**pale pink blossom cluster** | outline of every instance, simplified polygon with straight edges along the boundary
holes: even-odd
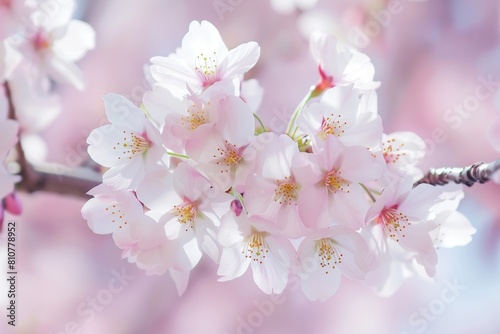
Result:
[[[150,70],[154,83],[139,107],[115,93],[103,97],[109,124],[95,129],[88,137],[89,153],[96,162],[108,168],[103,177],[103,183],[88,193],[93,196],[82,209],[82,214],[95,234],[112,234],[124,257],[150,274],[170,273],[181,294],[186,288],[190,272],[205,254],[217,263],[220,281],[232,280],[251,270],[255,282],[264,293],[281,293],[292,278],[298,280],[305,295],[312,300],[326,300],[336,292],[342,276],[364,281],[381,293],[393,292],[406,277],[413,275],[434,276],[436,269],[438,248],[467,244],[475,230],[457,208],[463,195],[460,188],[440,188],[427,185],[412,186],[422,174],[417,165],[425,153],[425,142],[412,132],[384,133],[381,119],[378,114],[373,65],[367,56],[327,35],[314,33],[310,40],[312,54],[318,66],[320,77],[290,118],[286,133],[272,133],[258,115],[262,90],[255,79],[244,80],[244,76],[258,61],[260,49],[257,43],[250,42],[229,50],[215,27],[207,21],[192,21],[179,49],[166,57],[153,57]]]
[[[0,157],[0,223],[3,219],[4,209],[13,214],[20,214],[21,207],[13,188],[14,183],[19,181],[19,176],[12,176],[3,165],[8,152],[17,141],[23,141],[30,134],[31,143],[38,144],[35,150],[24,150],[24,155],[28,158],[34,154],[41,155],[39,151],[43,151],[45,144],[37,137],[36,132],[47,126],[60,112],[57,96],[53,94],[51,80],[64,84],[70,84],[79,89],[84,89],[83,75],[74,62],[79,60],[95,46],[95,32],[86,22],[72,19],[76,4],[75,0],[0,0]]]
[[[95,47],[95,33],[92,27],[83,21],[72,19],[76,8],[76,0],[1,0],[0,8],[0,83],[6,82],[10,85],[11,97],[15,106],[17,118],[23,131],[35,133],[51,123],[60,111],[58,98],[53,92],[51,81],[61,84],[69,84],[81,90],[85,87],[83,75],[80,69],[75,65],[87,52]]]

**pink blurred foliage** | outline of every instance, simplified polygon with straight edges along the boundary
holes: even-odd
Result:
[[[21,217],[6,217],[18,221],[19,303],[19,323],[15,333],[60,333],[74,320],[85,333],[147,334],[164,333],[236,333],[270,296],[264,294],[253,284],[249,272],[240,279],[225,283],[217,282],[216,267],[207,260],[194,270],[186,293],[179,298],[172,280],[165,276],[148,276],[120,258],[120,252],[110,237],[93,234],[79,214],[84,200],[40,193],[22,196],[24,211]],[[299,14],[279,15],[272,11],[267,1],[242,1],[220,19],[211,1],[149,1],[114,0],[105,2],[89,1],[85,18],[97,31],[97,47],[80,64],[88,83],[88,89],[82,93],[68,87],[58,88],[64,104],[59,118],[42,133],[50,148],[47,159],[73,167],[87,161],[85,139],[92,129],[103,124],[105,119],[102,96],[110,92],[123,93],[139,104],[139,94],[146,89],[142,69],[152,55],[168,55],[178,45],[191,19],[208,19],[218,26],[228,46],[233,47],[244,41],[255,40],[261,45],[262,55],[259,64],[250,72],[266,90],[261,110],[266,125],[277,115],[290,114],[311,85],[318,81],[318,74],[309,53],[307,41],[300,34],[296,21]],[[425,139],[431,139],[436,128],[441,128],[448,138],[436,145],[423,166],[467,165],[480,160],[488,161],[499,157],[487,143],[486,126],[499,115],[492,98],[485,100],[455,129],[442,116],[455,103],[462,103],[478,83],[477,77],[491,74],[500,80],[498,57],[499,24],[498,5],[495,1],[441,1],[413,2],[401,0],[405,8],[363,51],[372,57],[377,71],[375,79],[383,82],[379,91],[379,104],[386,131],[403,130],[414,131]],[[483,185],[466,191],[473,210],[465,212],[475,224],[474,210],[488,213],[475,227],[483,230],[465,250],[455,253],[448,251],[438,270],[437,285],[410,279],[392,298],[378,298],[364,285],[346,280],[335,297],[324,303],[312,302],[289,286],[269,316],[262,316],[262,324],[247,333],[395,333],[401,331],[416,332],[420,327],[411,325],[410,316],[442,294],[443,281],[459,277],[469,288],[434,321],[427,321],[429,333],[442,328],[455,328],[454,333],[468,333],[476,329],[482,333],[492,333],[500,328],[500,324],[489,310],[499,306],[498,300],[481,299],[486,290],[473,288],[476,281],[492,286],[493,276],[500,274],[500,269],[485,271],[492,279],[480,278],[485,267],[498,264],[499,236],[500,211],[497,185]],[[89,322],[77,314],[78,305],[106,287],[114,270],[125,269],[136,278]],[[371,19],[370,11],[384,7],[383,2],[319,1],[318,7],[340,20],[340,13],[361,24]],[[465,275],[459,268],[473,261],[474,276]],[[0,325],[1,333],[9,333],[3,319]],[[466,323],[473,311],[479,318]],[[454,319],[464,319],[457,328]]]

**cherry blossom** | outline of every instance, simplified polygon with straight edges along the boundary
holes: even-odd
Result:
[[[412,132],[397,132],[389,134],[384,134],[382,139],[383,145],[383,156],[389,171],[402,176],[409,175],[413,177],[415,181],[423,176],[422,171],[416,166],[421,160],[425,156],[426,144],[419,136]]]
[[[316,32],[310,35],[310,48],[313,58],[318,63],[321,80],[315,89],[321,92],[330,87],[341,86],[352,84],[357,88],[364,90],[371,90],[378,87],[381,83],[373,81],[375,70],[370,58],[366,55],[339,41],[336,37],[320,32]]]
[[[364,219],[369,207],[365,192],[360,185],[361,183],[375,180],[382,173],[383,167],[377,159],[365,148],[357,146],[344,147],[336,136],[328,136],[325,141],[324,146],[319,152],[305,155],[310,163],[306,168],[299,169],[295,175],[296,179],[302,186],[298,200],[300,216],[306,225],[315,228],[325,228],[333,221],[356,229],[364,225]]]
[[[266,135],[272,139],[267,146],[258,152],[255,160],[256,172],[248,178],[244,191],[245,207],[250,215],[259,215],[271,221],[284,233],[291,238],[297,238],[303,236],[308,230],[299,215],[298,199],[302,187],[296,177],[296,171],[308,163],[299,153],[297,144],[287,135],[278,136],[272,133],[267,133],[260,136]]]
[[[332,135],[338,137],[343,144],[347,146],[355,146],[374,147],[379,145],[382,137],[382,123],[380,117],[377,113],[377,108],[376,93],[374,92],[363,94],[351,85],[347,86],[340,86],[329,89],[324,93],[319,102],[314,102],[304,109],[297,119],[297,126],[304,132],[309,135],[313,147],[320,147],[328,135]]]
[[[218,281],[227,281],[242,276],[250,266],[252,270],[254,281],[261,290],[267,294],[280,293],[285,289],[288,279],[288,270],[296,262],[296,252],[288,239],[274,228],[270,222],[257,216],[249,217],[243,214],[237,217],[232,213],[228,213],[222,217],[220,230],[217,237],[223,248],[218,273],[221,277]]]
[[[232,84],[232,80],[236,80],[235,89],[239,87],[239,76],[252,68],[256,63],[260,55],[260,49],[256,42],[249,42],[241,45],[229,51],[217,30],[209,21],[192,21],[189,30],[182,40],[182,47],[167,57],[153,57],[151,70],[153,77],[158,83],[171,91],[176,96],[181,97],[186,93],[186,86],[198,93],[219,82],[223,85]]]
[[[166,57],[153,57],[145,75],[152,78],[139,108],[120,95],[110,94],[104,97],[106,113],[111,124],[96,129],[88,136],[89,152],[94,161],[109,169],[103,174],[103,183],[89,192],[93,197],[82,207],[82,214],[95,234],[111,234],[126,259],[151,274],[170,273],[180,294],[186,289],[190,273],[205,254],[218,265],[219,281],[234,280],[251,268],[254,282],[265,294],[282,293],[287,286],[290,274],[297,275],[303,292],[310,300],[326,301],[336,293],[342,276],[363,281],[382,295],[390,295],[410,276],[429,278],[435,275],[439,248],[466,245],[476,231],[465,216],[457,212],[463,193],[460,187],[435,187],[425,184],[413,185],[423,175],[418,166],[424,156],[426,145],[416,133],[404,131],[385,134],[379,114],[373,64],[367,56],[325,34],[318,33],[311,36],[310,47],[322,80],[310,89],[292,114],[284,134],[272,132],[258,114],[264,91],[256,79],[244,80],[244,74],[256,64],[261,48],[251,41],[229,51],[216,28],[207,21],[192,21],[179,49]],[[11,77],[12,83],[23,68],[22,62]],[[288,1],[287,5],[300,7],[306,2]],[[37,78],[38,85],[45,80]]]
[[[313,8],[316,4],[318,0],[271,0],[271,4],[274,10],[280,13],[284,14],[288,14],[292,12],[297,9],[300,10],[305,10]]]
[[[29,17],[32,25],[30,33],[24,35],[19,38],[14,37],[18,48],[26,59],[32,63],[37,65],[52,79],[58,82],[72,85],[81,91],[85,86],[83,76],[80,70],[74,63],[82,58],[87,52],[95,47],[95,33],[92,27],[88,24],[79,20],[72,20],[71,18],[75,9],[75,1],[66,1],[59,4],[49,20],[41,5],[35,8]]]
[[[301,270],[300,273],[302,292],[311,300],[325,301],[333,296],[340,284],[341,275],[345,275],[353,279],[362,280],[370,269],[367,261],[368,249],[365,241],[358,233],[351,229],[341,226],[333,226],[325,230],[318,230],[307,236],[301,243],[298,250],[298,256]]]
[[[166,152],[162,144],[160,132],[148,119],[142,110],[123,97],[115,94],[109,94],[104,97],[107,118],[112,124],[103,126],[92,131],[87,139],[89,154],[94,160],[102,165],[111,168],[103,176],[103,182],[119,189],[133,189],[138,185],[148,170],[158,168],[159,164],[168,166],[168,159],[163,159]]]
[[[431,237],[433,238],[434,244],[437,248],[449,248],[467,245],[472,239],[472,235],[475,234],[476,230],[471,224],[468,218],[457,210],[461,201],[464,197],[464,193],[461,186],[453,185],[448,185],[444,190],[440,197],[442,201],[432,208],[436,215],[434,221],[437,226],[435,230],[431,231]]]
[[[137,189],[137,197],[151,210],[149,214],[165,226],[166,236],[170,239],[178,239],[190,260],[191,265],[190,269],[196,265],[202,256],[202,249],[215,261],[219,260],[219,247],[215,240],[220,218],[219,214],[221,205],[228,211],[231,197],[225,193],[216,191],[208,180],[187,163],[180,163],[172,173],[167,170],[160,170],[149,172]]]
[[[219,121],[214,126],[201,129],[187,141],[186,150],[191,159],[198,163],[197,168],[201,170],[220,189],[225,191],[234,186],[242,185],[246,180],[249,169],[244,165],[248,164],[245,157],[245,149],[250,144],[254,137],[254,118],[249,106],[239,98],[232,96],[228,96],[220,101],[218,112]]]
[[[142,205],[131,191],[119,191],[105,184],[101,184],[88,192],[89,195],[95,196],[86,202],[82,209],[82,215],[94,233],[99,234],[107,234],[112,233],[127,226],[131,222],[138,218],[141,218],[144,214]]]
[[[424,267],[429,276],[434,276],[437,256],[430,233],[437,225],[431,220],[435,218],[435,213],[431,209],[439,200],[439,196],[442,191],[430,185],[422,184],[412,189],[413,183],[411,178],[406,178],[386,188],[382,194],[369,210],[366,217],[367,229],[371,231],[375,249],[375,253],[387,253],[391,248],[398,248],[402,253],[407,254],[409,258],[414,259]],[[395,251],[393,255],[397,257]]]
[[[190,262],[178,241],[168,239],[164,232],[164,226],[156,222],[150,217],[146,215],[142,215],[122,229],[118,230],[113,233],[113,238],[116,244],[122,251],[122,257],[127,259],[130,263],[134,263],[141,269],[145,270],[147,275],[160,275],[164,273],[168,270],[177,287],[179,294],[181,294],[185,291],[189,277],[189,267],[185,268]]]

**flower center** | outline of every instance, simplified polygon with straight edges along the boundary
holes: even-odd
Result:
[[[232,144],[225,140],[224,144],[224,148],[217,147],[217,153],[212,157],[218,159],[217,166],[222,164],[226,166],[225,172],[228,173],[231,166],[238,164],[241,159],[240,150],[236,145]],[[221,173],[225,171],[222,170]]]
[[[213,54],[209,55],[201,53],[195,60],[195,71],[197,71],[199,77],[203,83],[203,87],[207,87],[211,85],[218,80],[218,69],[217,71],[218,61],[216,53],[217,52],[213,52]]]
[[[341,172],[336,170],[332,170],[332,171],[327,174],[326,173],[325,179],[324,181],[325,185],[330,192],[335,193],[338,191],[341,191],[349,193],[350,191],[349,189],[350,183],[340,176]]]
[[[117,142],[116,146],[113,147],[114,150],[118,150],[122,154],[124,158],[132,159],[132,157],[138,154],[142,154],[146,152],[151,146],[151,142],[146,138],[146,134],[140,135],[136,135],[138,134],[128,131],[123,131],[123,142]],[[117,158],[121,160],[122,156]]]
[[[412,225],[409,221],[408,217],[401,212],[397,210],[397,206],[394,206],[390,208],[384,208],[380,214],[378,220],[378,222],[382,224],[383,229],[387,235],[397,242],[399,242],[399,238],[407,236],[403,233],[407,226]]]
[[[208,117],[204,109],[193,104],[188,110],[188,112],[187,110],[188,116],[184,117],[185,116],[181,117],[181,124],[185,127],[186,127],[192,131],[196,130],[199,126],[208,123]]]
[[[405,156],[407,154],[404,152],[400,153],[400,150],[404,147],[404,143],[400,143],[398,147],[396,140],[397,139],[393,138],[383,142],[383,155],[386,162],[387,163],[396,163],[399,159],[401,156]]]
[[[316,241],[316,249],[319,259],[321,267],[325,269],[325,274],[329,274],[328,269],[330,268],[335,269],[337,265],[342,263],[342,259],[343,255],[337,248],[333,239],[329,238],[324,238]]]
[[[107,211],[107,213],[111,212],[112,223],[119,223],[118,227],[121,229],[123,226],[128,224],[128,223],[125,217],[125,213],[121,212],[120,208],[117,208],[116,203],[105,208],[105,211]]]
[[[249,237],[247,242],[241,254],[245,254],[245,257],[250,259],[261,264],[262,264],[266,256],[269,251],[264,239],[269,234],[265,232],[258,232],[254,231],[252,235]]]
[[[177,217],[178,222],[182,224],[186,224],[186,231],[190,228],[194,228],[194,223],[197,216],[197,211],[195,207],[190,203],[185,202],[184,204],[174,206],[174,210]]]
[[[293,202],[296,206],[297,197],[299,186],[295,182],[291,176],[286,178],[283,180],[278,180],[275,182],[279,185],[275,190],[275,195],[274,200],[282,204],[286,204],[291,205]]]
[[[33,39],[33,45],[36,51],[43,51],[50,48],[51,44],[49,40],[48,36],[46,32],[42,30],[43,31],[38,31],[35,35]]]
[[[330,114],[332,115],[322,119],[321,129],[318,135],[323,141],[329,135],[333,135],[338,137],[342,136],[345,132],[344,127],[348,124],[346,121],[342,121],[341,118],[343,116],[339,115]]]

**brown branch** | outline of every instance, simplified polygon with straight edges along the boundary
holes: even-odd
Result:
[[[425,176],[414,184],[414,186],[424,183],[435,185],[445,185],[451,182],[459,184],[464,184],[469,187],[477,183],[484,183],[490,181],[493,174],[500,170],[500,159],[489,163],[479,162],[463,168],[453,167],[435,168],[431,168]]]
[[[42,165],[36,165],[32,167],[38,178],[38,183],[37,188],[31,191],[44,191],[67,195],[71,195],[85,198],[89,196],[85,193],[102,182],[102,174],[87,167],[70,168],[59,164],[44,164]]]
[[[31,193],[37,191],[45,191],[59,193],[57,194],[72,195],[82,197],[87,197],[86,193],[92,188],[101,183],[101,174],[89,168],[82,167],[74,168],[69,168],[63,165],[55,164],[31,165],[27,159],[20,138],[16,145],[17,161],[20,166],[20,175],[22,179],[16,186],[17,190]],[[5,92],[8,102],[8,115],[9,119],[16,120],[16,113],[12,97],[12,93],[8,82],[4,82]]]

